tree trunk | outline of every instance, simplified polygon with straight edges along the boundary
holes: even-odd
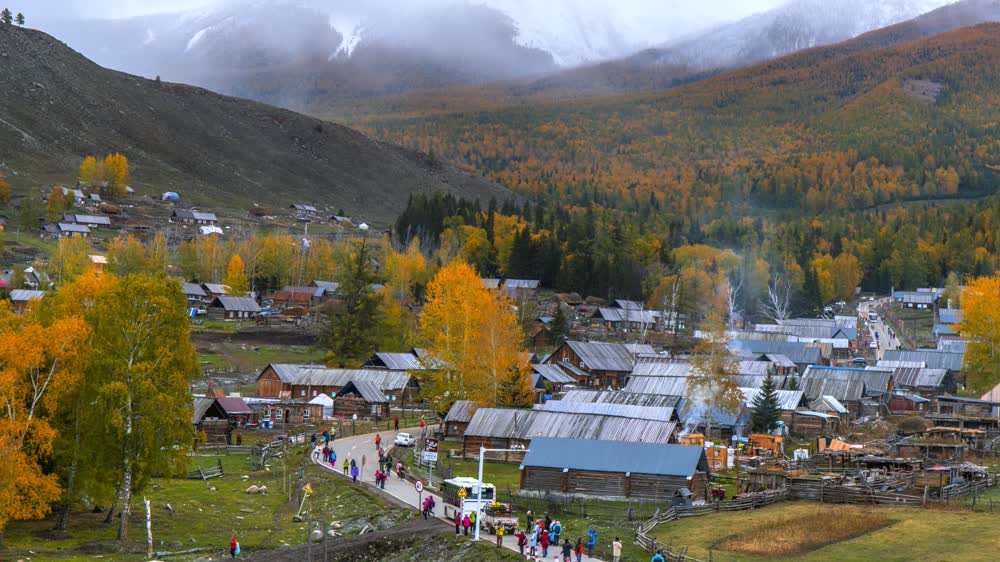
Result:
[[[67,481],[64,495],[64,499],[59,517],[55,526],[54,530],[59,531],[65,531],[68,524],[68,519],[75,487],[77,473],[79,453],[80,436],[80,428],[79,415],[77,415],[74,426],[75,428],[73,456]]]
[[[132,470],[131,465],[126,458],[124,465],[124,475],[122,485],[123,494],[122,497],[122,506],[120,512],[120,522],[118,536],[117,538],[118,542],[124,544],[127,540],[127,535],[128,519],[130,512],[131,486],[132,482]]]
[[[120,482],[116,488],[116,492],[112,503],[105,518],[104,523],[106,526],[112,522],[113,514],[115,510],[119,500],[121,493],[122,488]]]

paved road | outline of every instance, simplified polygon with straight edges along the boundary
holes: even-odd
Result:
[[[878,348],[876,351],[876,359],[881,361],[886,351],[895,350],[900,348],[900,341],[894,336],[890,338],[889,326],[879,314],[875,322],[869,322],[868,326],[870,339],[875,339],[878,343]],[[887,304],[888,298],[884,298],[877,301],[865,301],[860,303],[859,308],[859,313],[867,320],[870,310],[874,312],[874,306],[878,304]],[[879,335],[876,339],[876,333]]]
[[[327,463],[322,462],[322,446],[313,451],[312,459],[314,463],[321,466],[329,472],[343,476],[343,463],[345,458],[356,460],[360,468],[362,456],[366,459],[366,465],[359,478],[365,485],[374,487],[374,475],[379,454],[374,444],[376,433],[336,439],[332,444],[333,448],[337,455],[337,469],[333,468]],[[427,497],[427,491],[419,498],[413,483],[392,476],[386,483],[384,492],[419,510],[421,499]],[[512,536],[504,536],[503,547],[518,553],[517,538]],[[480,540],[494,545],[497,537],[482,530],[480,530]],[[444,502],[439,495],[433,494],[437,506],[434,511],[439,516],[443,515]],[[396,432],[380,433],[384,445],[391,444]],[[419,435],[419,428],[403,428],[400,432],[408,432],[414,435]],[[601,560],[583,555],[582,562],[601,562]],[[553,556],[557,553],[555,547],[550,547],[547,560],[553,560]],[[453,521],[438,517],[453,527]],[[574,537],[581,533],[569,532]],[[540,556],[534,560],[541,560]]]

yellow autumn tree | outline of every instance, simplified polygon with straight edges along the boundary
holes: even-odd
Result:
[[[123,155],[119,153],[114,153],[106,156],[103,162],[104,181],[106,182],[107,186],[104,192],[108,197],[119,198],[126,196],[126,188],[129,182],[129,166],[127,158]]]
[[[44,464],[53,452],[53,443],[57,434],[44,413],[53,409],[62,396],[80,382],[90,332],[86,323],[79,317],[63,318],[46,325],[32,315],[26,317],[15,315],[6,302],[0,305],[0,427],[0,502],[0,531],[12,520],[40,519],[48,514],[61,492],[57,475],[44,471]]]
[[[78,179],[83,185],[93,185],[100,181],[99,175],[98,164],[96,158],[92,156],[86,156],[80,164]]]
[[[438,409],[443,410],[456,400],[463,399],[473,400],[481,406],[492,406],[509,401],[503,393],[508,392],[516,399],[524,392],[528,379],[527,358],[520,348],[523,343],[523,335],[507,301],[483,287],[479,274],[467,263],[456,261],[440,270],[427,286],[426,303],[421,316],[419,331],[421,340],[428,351],[431,363],[438,365],[425,386],[425,394]]]
[[[1000,382],[1000,273],[992,276],[977,278],[968,282],[961,294],[962,312],[962,321],[956,326],[963,337],[969,341],[964,362],[964,368],[968,388],[978,393],[985,392]]]
[[[11,195],[11,187],[4,176],[0,173],[0,203],[6,204],[10,201]]]
[[[239,254],[235,254],[230,258],[223,284],[229,287],[229,294],[233,296],[245,296],[249,290],[249,282],[246,273],[244,264]]]

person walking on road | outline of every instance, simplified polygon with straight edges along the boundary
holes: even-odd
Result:
[[[337,456],[335,451],[331,449],[329,452],[329,463],[331,467],[331,469],[335,469],[336,468]]]
[[[584,549],[582,538],[578,537],[577,542],[574,548],[574,552],[576,555],[576,562],[582,562],[583,551]]]
[[[622,544],[619,538],[615,537],[614,541],[612,544],[612,548],[613,562],[621,562]]]
[[[541,536],[539,540],[542,550],[542,557],[545,558],[547,557],[548,546],[550,545],[551,539],[548,530],[543,530]]]
[[[524,531],[520,531],[514,536],[516,536],[520,554],[522,556],[524,556],[524,550],[527,543],[527,536]]]
[[[498,525],[496,528],[496,544],[498,549],[503,547],[502,546],[504,532],[504,529],[502,525]]]
[[[588,557],[593,557],[593,550],[597,543],[598,535],[596,531],[592,528],[588,531],[589,539],[587,545],[588,548],[587,553]]]
[[[559,545],[563,529],[559,521],[555,521],[551,526],[552,536],[552,543],[558,545]]]
[[[456,536],[460,536],[461,532],[460,527],[461,529],[462,521],[461,512],[456,510],[455,517],[454,521],[455,527]]]
[[[463,532],[465,536],[468,536],[470,524],[471,524],[468,514],[467,514],[463,517],[462,522]]]
[[[394,430],[397,431],[399,430],[399,420],[398,416],[395,416],[394,419]]]
[[[380,434],[376,434],[375,441],[375,446],[376,450],[378,450],[380,446],[381,442],[381,439]]]
[[[529,539],[530,553],[531,558],[536,556],[536,551],[539,539],[539,533],[536,529],[531,535]]]
[[[356,484],[359,473],[359,470],[357,465],[356,462],[352,461],[351,464],[351,474],[352,482]]]
[[[349,474],[350,466],[350,464],[347,458],[345,458],[343,466],[343,472],[345,476]]]
[[[562,545],[562,554],[563,562],[572,562],[572,556],[573,548],[568,537]]]

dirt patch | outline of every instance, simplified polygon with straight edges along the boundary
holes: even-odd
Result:
[[[774,557],[784,557],[797,555],[831,544],[847,540],[873,532],[892,524],[894,521],[878,510],[865,510],[849,507],[838,507],[832,509],[819,511],[805,516],[786,517],[742,532],[723,539],[718,546],[719,550]]]
[[[943,84],[927,80],[910,79],[904,81],[902,86],[905,93],[924,104],[928,105],[932,105],[936,103],[944,87]]]

